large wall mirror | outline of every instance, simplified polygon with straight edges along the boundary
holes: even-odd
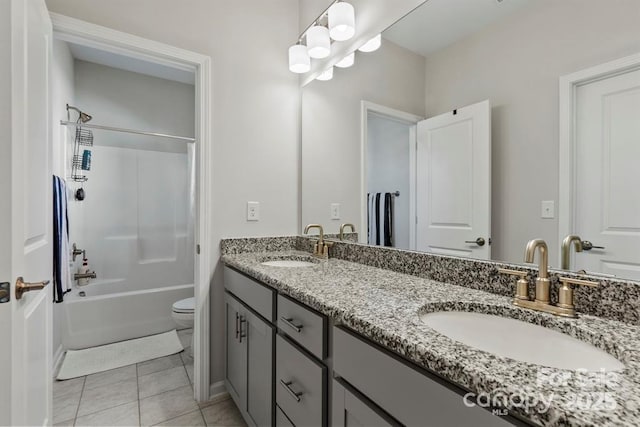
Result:
[[[354,223],[363,243],[519,263],[523,262],[524,247],[531,238],[542,238],[548,243],[550,265],[561,268],[561,245],[565,235],[576,234],[585,244],[572,243],[569,268],[640,280],[640,192],[635,188],[640,179],[640,1],[631,0],[429,0],[384,31],[382,45],[375,53],[356,52],[355,63],[351,68],[335,68],[332,81],[311,81],[302,90],[302,223],[322,223],[328,232],[337,232],[341,223]]]

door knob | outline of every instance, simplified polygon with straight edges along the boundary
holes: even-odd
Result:
[[[15,287],[15,296],[17,300],[20,300],[25,292],[28,292],[42,289],[49,283],[49,279],[41,282],[37,282],[31,283],[24,282],[23,277],[18,277]]]
[[[605,247],[601,246],[597,246],[593,245],[590,241],[581,241],[582,248],[584,251],[588,251],[592,249],[605,249]]]
[[[465,241],[465,243],[469,243],[478,245],[479,246],[484,246],[485,244],[485,239],[481,237],[479,237],[475,240],[471,241]]]

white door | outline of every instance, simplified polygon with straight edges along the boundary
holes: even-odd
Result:
[[[418,122],[417,179],[417,250],[457,256],[490,259],[491,191],[491,147],[490,104],[488,100]]]
[[[640,179],[640,69],[579,86],[576,91],[576,124],[575,165],[576,169],[575,234],[597,246],[601,246],[605,249],[596,248],[575,255],[574,269],[612,274],[624,278],[640,280],[640,192],[638,188]]]
[[[16,279],[21,276],[27,282],[50,281],[52,274],[52,192],[49,98],[49,63],[51,48],[51,26],[44,0],[12,0],[0,2],[0,11],[5,24],[10,19],[11,49],[0,48],[0,61],[11,66],[11,98],[10,111],[0,110],[5,117],[0,118],[10,126],[10,139],[3,139],[1,151],[10,170],[6,179],[0,180],[0,193],[7,196],[0,210],[0,221],[7,232],[2,244],[10,245],[9,261],[1,263],[0,282],[10,282],[11,300],[0,305],[0,317],[3,321],[0,355],[3,370],[11,373],[0,384],[0,398],[4,401],[0,415],[0,425],[51,425],[52,377],[51,368],[52,348],[51,337],[52,299],[51,286],[25,293],[20,299],[16,293]]]

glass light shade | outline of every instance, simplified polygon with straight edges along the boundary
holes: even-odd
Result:
[[[307,73],[310,69],[310,58],[306,46],[300,44],[296,44],[289,48],[289,68],[291,72],[298,73]]]
[[[323,26],[316,25],[312,27],[307,31],[306,36],[307,47],[309,56],[312,58],[320,59],[328,57],[330,53],[330,43],[329,30]]]
[[[372,52],[378,49],[381,45],[381,34],[379,34],[374,37],[361,46],[358,50],[362,52]]]
[[[355,14],[353,6],[351,4],[344,2],[339,2],[333,4],[328,11],[328,22],[330,37],[334,40],[339,41],[343,41],[351,39],[355,33]]]
[[[353,52],[346,56],[337,63],[334,65],[340,68],[346,68],[350,67],[354,64],[355,56],[355,52]]]
[[[326,81],[331,80],[333,76],[333,67],[331,67],[329,68],[316,77],[317,80]]]

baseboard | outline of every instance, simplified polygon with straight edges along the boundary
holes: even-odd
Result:
[[[62,343],[56,350],[53,357],[53,362],[52,371],[51,373],[54,378],[57,376],[57,373],[62,363],[64,357],[65,351],[62,345]]]
[[[210,387],[209,400],[212,400],[224,397],[224,395],[228,395],[228,393],[226,389],[224,381],[218,381],[220,382],[213,383]]]

